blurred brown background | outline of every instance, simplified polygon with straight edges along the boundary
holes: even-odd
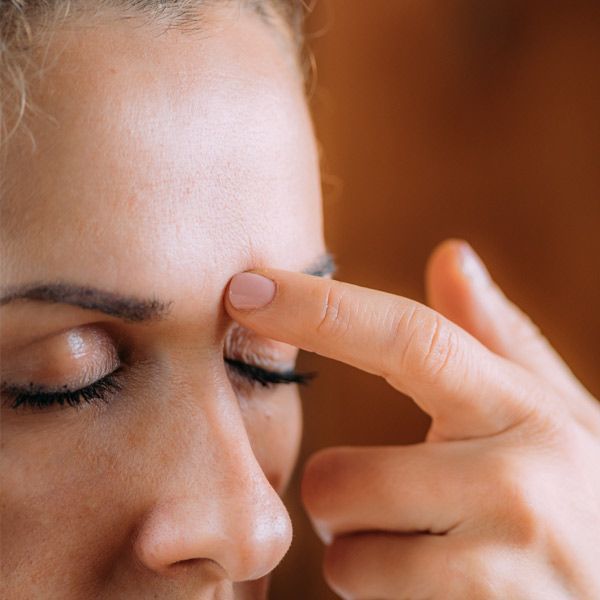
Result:
[[[516,302],[530,314],[593,394],[600,397],[600,3],[588,0],[320,0],[307,23],[318,71],[312,105],[324,155],[327,240],[340,265],[338,278],[424,300],[423,271],[428,254],[438,242],[448,237],[466,238],[483,257],[496,280]],[[420,441],[429,422],[410,402],[372,377],[318,357],[304,355],[302,367],[321,371],[321,376],[304,395],[305,437],[301,460],[318,448],[343,444],[396,444]],[[322,581],[320,565],[322,550],[299,505],[297,475],[288,496],[295,524],[295,544],[274,577],[272,596],[275,600],[322,600],[335,598]]]

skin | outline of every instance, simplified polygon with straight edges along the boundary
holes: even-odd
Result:
[[[58,282],[97,288],[136,299],[154,298],[168,304],[169,316],[147,322],[125,321],[98,311],[42,301],[14,301],[2,306],[2,383],[78,389],[123,363],[122,390],[106,403],[41,410],[14,410],[6,397],[2,406],[2,571],[0,596],[7,599],[144,598],[195,599],[264,598],[267,575],[283,557],[291,541],[291,524],[280,497],[293,468],[302,425],[296,386],[263,389],[233,375],[224,363],[223,354],[268,368],[285,369],[293,365],[297,349],[239,329],[225,311],[221,300],[228,280],[236,271],[273,264],[292,270],[305,270],[323,251],[318,160],[302,87],[283,28],[266,24],[253,14],[213,9],[198,32],[165,31],[146,22],[122,21],[112,15],[67,23],[54,33],[43,78],[32,81],[31,95],[38,109],[9,149],[1,217],[2,293],[23,285]],[[237,350],[230,351],[228,340],[236,329]]]
[[[493,284],[481,262],[465,243],[450,241],[435,251],[426,274],[431,308],[394,295],[280,270],[264,270],[259,272],[276,283],[276,295],[268,306],[240,312],[228,297],[228,312],[244,325],[260,333],[347,363],[385,378],[391,386],[408,395],[433,418],[425,443],[400,447],[330,448],[313,455],[306,467],[303,483],[303,500],[318,533],[326,544],[325,575],[332,588],[343,598],[403,598],[468,599],[513,598],[592,599],[600,597],[597,550],[600,545],[600,412],[597,401],[588,394],[532,324]]]
[[[147,323],[124,321],[92,311],[39,301],[15,302],[2,307],[2,381],[74,385],[123,359],[127,368],[122,391],[106,405],[25,412],[2,407],[2,598],[261,598],[266,576],[282,557],[290,541],[290,524],[279,498],[294,462],[300,426],[296,390],[287,386],[265,392],[239,383],[222,362],[233,320],[243,327],[243,357],[289,365],[297,345],[381,376],[401,392],[408,393],[433,419],[427,441],[413,446],[327,449],[310,459],[302,486],[306,507],[327,548],[324,574],[343,598],[594,598],[600,595],[596,565],[600,495],[600,410],[528,320],[493,285],[479,261],[463,243],[449,242],[435,252],[426,273],[432,309],[393,295],[299,274],[323,251],[316,152],[298,80],[276,36],[254,17],[210,13],[209,34],[195,37],[171,31],[159,38],[151,30],[116,24],[58,31],[53,43],[61,49],[35,95],[50,117],[29,123],[37,147],[33,155],[25,137],[10,155],[2,218],[2,283],[6,288],[51,279],[169,303],[170,316]],[[229,277],[250,268],[276,282],[276,296],[266,307],[239,311],[224,292]]]

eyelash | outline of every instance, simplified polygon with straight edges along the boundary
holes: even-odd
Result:
[[[42,409],[55,405],[77,407],[83,402],[90,404],[97,402],[108,402],[111,396],[123,389],[120,380],[122,368],[119,368],[93,383],[81,389],[72,391],[68,390],[55,392],[46,392],[42,390],[27,390],[8,388],[1,390],[13,398],[10,408],[29,407],[35,409]],[[306,385],[315,377],[316,373],[300,373],[293,370],[281,371],[272,371],[234,359],[225,358],[226,364],[237,374],[247,380],[253,385],[269,388],[281,384],[293,384]]]
[[[263,387],[269,388],[279,384],[292,384],[307,385],[316,375],[316,373],[300,373],[292,369],[284,371],[273,371],[235,359],[225,358],[226,364],[237,373],[249,380],[254,384]]]
[[[121,368],[118,369],[87,386],[78,390],[68,390],[53,392],[47,392],[35,389],[27,390],[8,388],[2,390],[5,394],[14,397],[10,407],[14,409],[21,407],[29,407],[35,409],[43,409],[53,405],[76,407],[83,402],[90,404],[94,402],[108,402],[111,396],[122,389],[119,379],[121,374]]]

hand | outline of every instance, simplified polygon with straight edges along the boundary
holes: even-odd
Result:
[[[330,586],[344,598],[383,599],[600,598],[600,409],[527,318],[502,295],[470,248],[462,242],[447,242],[434,254],[428,269],[428,291],[433,309],[408,299],[339,282],[278,270],[259,271],[277,285],[271,300],[267,282],[250,274],[233,278],[226,303],[229,313],[240,323],[263,335],[342,361],[385,378],[395,389],[411,396],[433,421],[425,443],[410,446],[326,449],[313,456],[306,468],[303,483],[303,500],[318,533],[327,545],[325,574]],[[237,311],[231,302],[243,298],[247,309],[260,288],[264,307]]]

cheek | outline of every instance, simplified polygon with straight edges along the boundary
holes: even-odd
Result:
[[[272,391],[262,392],[248,400],[243,400],[241,404],[244,421],[253,451],[264,473],[275,490],[281,494],[289,482],[298,454],[302,430],[302,412],[299,394],[296,386],[282,385]]]
[[[73,565],[82,564],[91,572],[104,562],[122,541],[113,532],[103,539],[99,531],[115,532],[115,516],[121,509],[114,496],[114,486],[109,476],[115,462],[98,451],[97,445],[91,444],[85,427],[73,423],[67,418],[70,426],[30,427],[34,431],[23,433],[12,431],[7,433],[0,468],[2,483],[1,507],[2,513],[2,572],[7,586],[14,586],[19,574],[26,575],[28,597],[44,597],[48,589],[68,589]],[[98,467],[106,477],[98,475]]]

